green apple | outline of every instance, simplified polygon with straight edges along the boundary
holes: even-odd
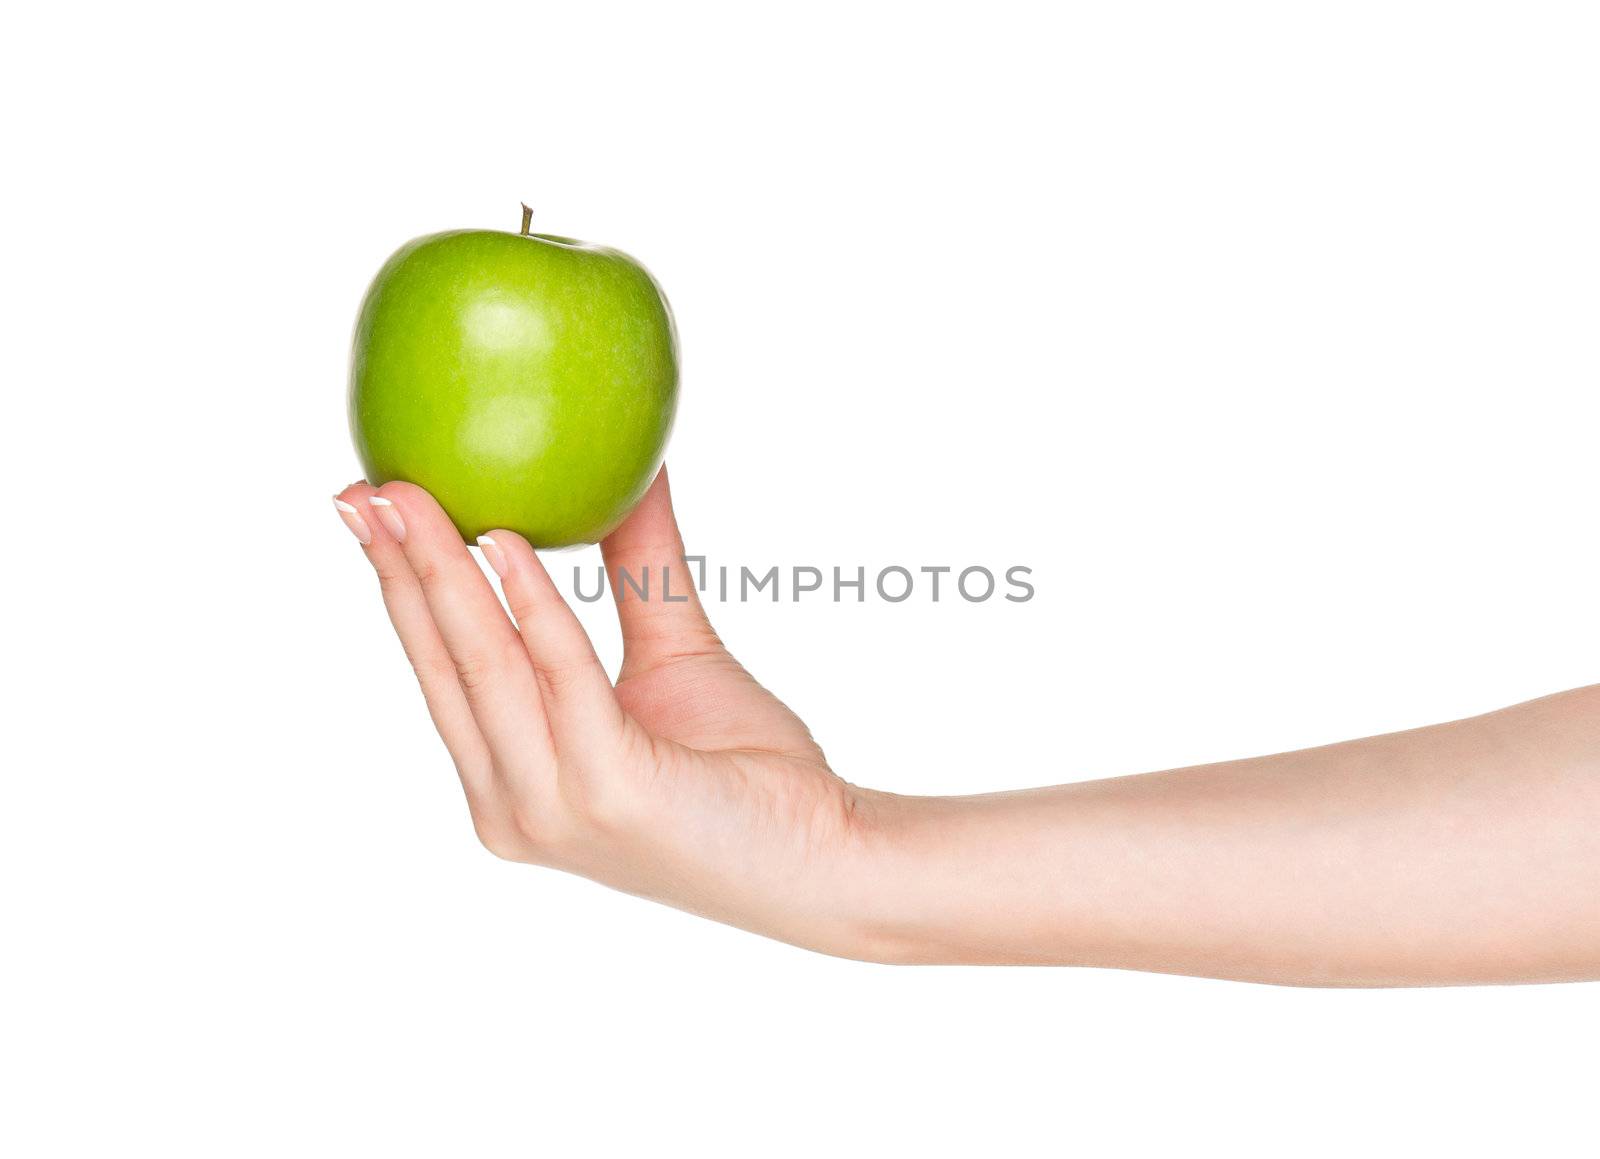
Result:
[[[370,483],[406,480],[429,490],[468,540],[498,527],[519,532],[538,548],[596,542],[619,524],[648,487],[660,465],[675,413],[678,384],[677,340],[670,307],[645,267],[617,250],[550,235],[529,233],[526,207],[522,233],[464,229],[421,237],[400,248],[379,271],[364,300],[355,333],[349,384],[349,414],[355,446]]]

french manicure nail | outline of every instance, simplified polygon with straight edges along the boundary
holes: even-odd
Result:
[[[509,564],[503,550],[494,539],[487,535],[482,535],[476,539],[485,557],[498,576],[504,579],[509,571]]]
[[[389,499],[375,495],[369,500],[378,518],[397,541],[404,542],[406,535],[406,528],[398,510]]]
[[[356,507],[337,498],[333,498],[334,503],[341,519],[362,545],[369,545],[371,541],[371,531],[367,524],[358,511]]]

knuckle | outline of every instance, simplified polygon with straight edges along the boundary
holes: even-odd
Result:
[[[582,812],[587,827],[594,832],[611,838],[632,831],[635,808],[634,794],[618,778],[600,777],[585,786],[583,791]]]
[[[514,622],[519,625],[530,624],[538,614],[539,610],[531,599],[520,593],[514,595],[508,592],[506,603]]]
[[[484,690],[494,683],[498,672],[498,667],[481,654],[470,654],[456,657],[454,661],[455,674],[463,689],[470,694]]]
[[[589,658],[542,661],[536,664],[536,670],[543,692],[553,697],[559,698],[569,693],[583,680],[587,677],[590,664]]]
[[[528,860],[528,852],[521,838],[521,834],[517,826],[507,824],[500,818],[483,818],[475,813],[473,819],[475,833],[480,843],[489,852],[501,860],[519,862]]]
[[[474,811],[473,822],[476,835],[484,848],[502,860],[539,864],[554,864],[559,840],[558,826],[547,809],[532,807],[526,802],[508,802],[492,810]]]
[[[454,665],[439,657],[428,654],[420,650],[410,642],[402,640],[402,646],[407,659],[425,693],[440,688],[448,687],[448,682],[456,678],[456,671]]]
[[[375,570],[381,591],[385,598],[390,598],[407,590],[413,581],[413,573],[402,557],[399,561],[389,560],[375,563]]]
[[[592,831],[609,842],[631,846],[647,836],[654,821],[647,811],[646,800],[638,785],[621,778],[595,793],[590,803],[589,824]]]
[[[411,569],[418,583],[429,588],[436,586],[441,579],[441,572],[436,561],[431,556],[423,555],[411,562]]]
[[[540,854],[546,854],[555,845],[555,834],[548,814],[543,810],[523,806],[512,809],[511,824],[517,836],[526,848]]]
[[[513,633],[506,636],[495,646],[457,656],[454,661],[457,676],[463,688],[470,694],[484,689],[498,682],[514,665],[525,662],[525,652],[519,638]]]
[[[571,778],[575,792],[575,804],[587,830],[610,837],[626,839],[648,821],[645,811],[651,783],[661,770],[663,758],[654,739],[647,735],[625,742],[585,776]]]

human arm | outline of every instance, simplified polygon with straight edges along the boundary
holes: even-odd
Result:
[[[1600,977],[1600,688],[1583,689],[1469,720],[1280,756],[965,799],[908,797],[858,788],[835,775],[800,720],[752,679],[722,646],[689,584],[685,602],[619,598],[625,657],[615,686],[537,556],[517,535],[494,531],[484,553],[501,577],[511,619],[444,514],[418,487],[348,487],[338,498],[379,577],[386,604],[461,777],[479,836],[497,855],[559,868],[734,925],[833,954],[885,961],[1096,965],[1319,985],[1435,984]],[[628,521],[603,544],[608,571],[682,570],[682,549],[664,473]]]

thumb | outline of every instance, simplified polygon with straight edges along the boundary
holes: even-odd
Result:
[[[711,626],[699,598],[694,567],[684,561],[685,550],[672,507],[668,475],[664,466],[638,505],[621,526],[603,541],[601,546],[620,621],[625,652],[621,676],[638,676],[669,660],[681,657],[723,653],[723,646]]]

